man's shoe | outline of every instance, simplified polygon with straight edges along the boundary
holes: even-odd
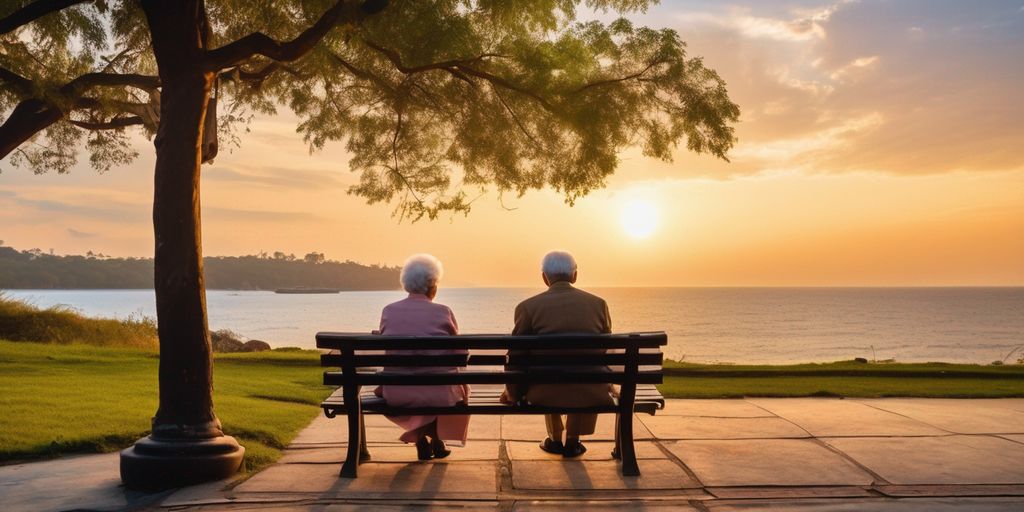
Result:
[[[567,458],[573,458],[578,457],[584,454],[587,450],[585,446],[578,441],[566,443],[565,448],[564,446],[563,456]]]
[[[564,453],[564,449],[563,444],[559,441],[555,441],[547,437],[543,442],[540,443],[540,448],[545,452],[557,455],[561,455]]]

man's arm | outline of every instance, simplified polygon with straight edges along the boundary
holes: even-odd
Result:
[[[611,324],[610,311],[606,301],[602,300],[602,306],[603,312],[601,321],[602,333],[608,334],[612,332]]]
[[[519,303],[515,309],[514,318],[515,324],[512,333],[514,335],[525,335],[534,334],[530,315],[523,303]],[[527,386],[519,384],[510,383],[506,385],[506,389],[502,396],[502,401],[509,403],[513,403],[522,399],[526,393]],[[518,355],[523,355],[527,352],[523,350],[511,349],[507,354],[509,358]],[[506,364],[505,371],[514,371],[521,370],[519,366]]]

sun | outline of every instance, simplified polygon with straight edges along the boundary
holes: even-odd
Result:
[[[620,219],[620,223],[626,234],[635,239],[644,239],[649,237],[656,231],[658,224],[658,213],[656,208],[651,202],[643,200],[635,200],[626,204],[622,211]]]

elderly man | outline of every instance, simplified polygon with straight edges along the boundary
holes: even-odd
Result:
[[[577,277],[577,266],[573,256],[566,252],[557,251],[546,254],[542,261],[542,278],[549,290],[522,301],[515,309],[514,335],[570,333],[611,333],[610,315],[606,302],[601,298],[574,287]],[[558,407],[586,407],[613,404],[609,384],[534,384],[526,386],[509,384],[502,396],[502,402],[513,403],[524,399],[531,404]],[[540,445],[544,451],[575,457],[582,455],[586,450],[579,437],[595,433],[597,414],[568,414],[564,426],[561,415],[545,415],[548,437]],[[603,353],[602,349],[595,349],[593,353]],[[580,350],[566,352],[577,355]],[[564,444],[561,437],[564,431],[565,437]]]

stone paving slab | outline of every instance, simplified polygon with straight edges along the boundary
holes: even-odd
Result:
[[[657,439],[750,439],[773,438],[806,438],[811,437],[806,431],[786,420],[775,417],[745,417],[733,418],[711,417],[646,416],[639,418]]]
[[[775,485],[798,486],[831,485],[868,485],[872,483],[873,477],[839,455],[812,440],[775,439],[771,440],[703,440],[668,442],[664,445],[691,469],[699,480],[707,486],[746,486]]]
[[[345,417],[341,416],[331,419],[320,414],[291,442],[292,448],[298,448],[311,446],[324,447],[347,443],[348,430]],[[401,443],[398,439],[403,431],[383,415],[365,415],[364,420],[368,442]],[[501,420],[502,416],[496,415],[479,415],[471,418],[468,436],[471,439],[497,440],[501,438],[500,431]],[[543,434],[543,420],[541,420],[541,431]]]
[[[743,399],[667,399],[665,409],[657,412],[657,416],[695,416],[718,417],[770,417],[774,415],[766,410]]]
[[[310,449],[288,450],[278,462],[283,464],[306,463],[329,464],[341,464],[347,456],[345,445],[331,447]],[[451,454],[442,461],[448,462],[477,460],[488,461],[498,460],[500,441],[478,440],[470,440],[465,447],[450,446]],[[416,462],[416,451],[414,445],[402,444],[379,444],[369,443],[368,448],[373,462]]]
[[[119,470],[119,453],[76,456],[30,463],[0,466],[0,509],[7,511],[21,510],[30,511],[56,511],[78,509],[85,509],[101,511],[112,510],[122,510],[160,501],[169,493],[149,494],[126,490],[121,484]]]
[[[647,459],[638,462],[642,473],[639,477],[622,477],[619,462],[612,461],[512,461],[512,477],[513,487],[518,490],[663,490],[700,488],[700,484],[692,480],[680,466],[669,460]]]
[[[926,485],[893,485],[875,486],[871,489],[883,495],[893,497],[977,497],[992,496],[1007,497],[1012,496],[1024,498],[1024,485]]]
[[[535,441],[539,442],[547,436],[543,415],[502,415],[501,420],[501,434],[503,439],[521,441]],[[609,441],[614,440],[615,424],[615,414],[610,414],[599,414],[595,433],[584,439]],[[634,439],[638,440],[654,438],[651,433],[636,415],[634,419]]]
[[[1024,434],[1019,434],[1017,435],[1000,435],[999,437],[1015,442],[1022,444],[1024,444]]]
[[[877,497],[871,490],[862,487],[850,486],[824,486],[802,487],[769,487],[709,487],[705,490],[720,499],[790,499],[813,498],[856,498]]]
[[[924,399],[897,398],[893,399],[858,399],[857,401],[876,408],[899,414],[950,432],[967,434],[1004,433],[1015,433],[1024,434],[1024,399]]]
[[[535,442],[507,441],[505,445],[510,459],[514,461],[523,460],[542,460],[561,461],[565,460],[564,456],[549,453],[539,449],[539,443]],[[588,451],[575,460],[612,460],[611,453],[615,443],[611,441],[589,441],[585,443]],[[667,455],[652,441],[637,441],[634,445],[638,459],[668,459]]]
[[[823,441],[848,455],[893,484],[1024,484],[1024,445],[996,437],[956,435],[940,437],[872,438],[836,438]]]
[[[344,417],[340,416],[333,419],[327,418],[321,414],[316,417],[291,443],[291,447],[318,446],[327,446],[341,444],[347,442],[347,423]],[[368,441],[388,441],[395,442],[403,431],[382,416],[366,416],[366,433]],[[371,422],[371,417],[380,420]]]
[[[699,510],[685,501],[676,500],[622,501],[605,500],[601,501],[594,500],[584,501],[552,500],[535,500],[533,501],[517,501],[512,508],[512,512],[563,512],[567,510],[590,511],[636,511],[669,512],[677,511],[682,512],[695,512]]]
[[[752,510],[778,512],[949,512],[992,512],[1019,511],[1024,503],[1019,500],[1009,499],[912,499],[903,500],[866,499],[862,500],[820,500],[798,501],[753,501],[708,503],[707,508],[713,512],[740,512]]]
[[[431,510],[453,510],[463,512],[487,512],[500,510],[500,502],[461,501],[456,500],[434,501],[421,501],[401,503],[390,503],[379,500],[352,500],[353,502],[338,503],[325,500],[310,500],[297,497],[286,501],[261,502],[232,502],[193,506],[186,509],[192,511],[220,511],[227,510],[235,512],[281,510],[304,512],[372,512],[376,511],[395,512],[421,512]]]
[[[950,433],[918,421],[891,412],[883,411],[856,401],[830,398],[794,398],[792,399],[749,399],[754,403],[779,416],[791,421],[817,437],[834,436],[932,436]]]
[[[322,498],[327,496],[358,497],[372,496],[397,498],[413,496],[424,500],[441,496],[465,498],[469,496],[490,499],[495,499],[497,491],[497,461],[485,462],[467,461],[460,463],[417,462],[409,463],[386,463],[370,462],[359,466],[359,477],[354,479],[339,478],[340,466],[328,464],[276,464],[257,474],[234,489],[235,494],[280,492],[285,493],[310,493]]]

